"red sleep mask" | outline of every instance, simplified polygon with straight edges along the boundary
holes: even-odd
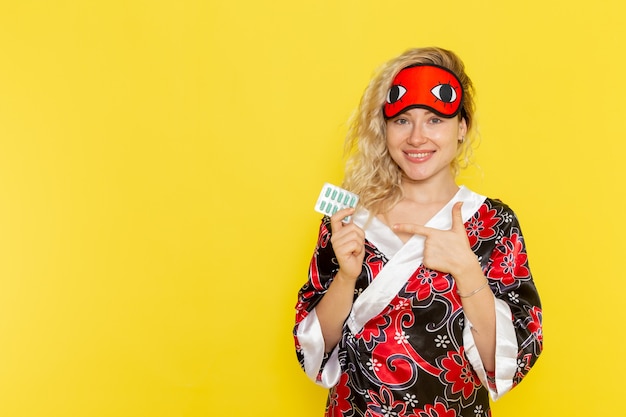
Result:
[[[405,111],[412,108],[425,108],[444,118],[451,118],[458,114],[462,106],[463,90],[460,81],[454,73],[447,69],[439,66],[428,64],[416,64],[403,69],[397,74],[387,95],[383,111],[385,118],[392,118]]]

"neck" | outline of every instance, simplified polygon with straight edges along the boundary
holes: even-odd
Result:
[[[441,181],[415,181],[403,175],[401,181],[401,187],[403,192],[404,198],[418,203],[427,204],[439,202],[447,202],[458,192],[459,188],[452,176],[448,179]]]

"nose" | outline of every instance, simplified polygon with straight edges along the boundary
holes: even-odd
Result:
[[[410,135],[407,139],[407,143],[408,143],[414,146],[417,146],[426,142],[428,139],[423,129],[420,124],[415,124],[410,133]]]

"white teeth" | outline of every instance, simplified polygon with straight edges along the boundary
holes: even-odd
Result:
[[[414,158],[423,158],[429,155],[431,153],[408,153],[408,156]]]

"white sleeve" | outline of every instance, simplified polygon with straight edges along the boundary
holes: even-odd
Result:
[[[471,331],[472,325],[466,316],[463,334],[464,347],[466,355],[470,363],[478,375],[482,383],[489,391],[490,395],[493,400],[497,400],[513,388],[513,380],[517,367],[517,361],[518,345],[512,317],[512,313],[508,305],[503,301],[499,299],[495,299],[496,325],[496,350],[495,373],[495,387],[487,382],[487,375],[482,362]]]
[[[302,354],[304,357],[304,367],[306,375],[318,384],[326,388],[336,385],[340,378],[341,371],[338,359],[338,347],[334,348],[322,369],[323,360],[325,355],[324,351],[325,345],[319,321],[316,314],[316,310],[314,308],[300,323],[297,330],[297,336]]]

